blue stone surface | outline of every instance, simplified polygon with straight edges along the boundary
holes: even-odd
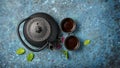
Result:
[[[0,0],[0,68],[120,68],[120,0]],[[73,35],[77,36],[80,40],[81,42],[81,46],[78,50],[74,51],[69,51],[69,59],[67,60],[60,50],[55,50],[51,51],[51,50],[47,48],[39,52],[35,52],[35,57],[32,62],[28,62],[26,59],[27,54],[31,52],[23,46],[23,45],[18,38],[16,31],[16,28],[19,22],[24,19],[28,17],[32,14],[37,12],[44,12],[49,14],[54,17],[58,24],[60,24],[60,23],[63,18],[69,17],[74,19],[77,24],[77,28]],[[18,55],[16,54],[16,50],[21,47],[26,49],[26,53],[22,55]],[[85,40],[90,38],[91,42],[88,46],[83,46],[82,44],[84,40]],[[62,45],[63,49],[66,50],[63,44]],[[64,36],[68,35],[64,33]]]

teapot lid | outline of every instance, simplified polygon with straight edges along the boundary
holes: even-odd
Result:
[[[26,30],[25,28],[26,32],[26,35],[32,40],[36,42],[41,42],[45,40],[50,36],[51,30],[50,24],[48,22],[45,18],[39,17],[35,17],[31,19],[27,22],[26,26]]]

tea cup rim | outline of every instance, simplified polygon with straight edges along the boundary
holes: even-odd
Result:
[[[71,36],[68,36],[65,38],[64,45],[66,49],[71,51],[76,50],[80,47],[80,42],[78,38],[74,35],[69,35]],[[66,46],[65,41],[66,43],[66,39],[67,39],[72,36],[75,37],[78,41],[77,40],[77,45],[72,49],[68,49]]]
[[[76,23],[75,22],[72,18],[68,17],[65,18],[64,17],[60,23],[60,28],[63,32],[67,33],[71,33],[75,31],[76,27]],[[65,19],[69,19],[73,21],[73,27],[70,32],[67,32],[62,29],[62,25],[64,20],[67,20]]]

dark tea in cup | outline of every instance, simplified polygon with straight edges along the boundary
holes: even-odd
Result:
[[[69,50],[75,50],[79,48],[80,44],[80,43],[77,37],[73,36],[70,36],[66,38],[64,43],[65,47]]]
[[[62,20],[61,25],[61,29],[65,32],[73,32],[75,30],[76,26],[75,22],[70,18],[66,18]]]

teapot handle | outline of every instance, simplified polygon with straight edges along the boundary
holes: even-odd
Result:
[[[20,27],[21,24],[27,20],[28,19],[25,19],[21,21],[18,25],[17,30],[17,34],[20,40],[25,47],[30,50],[34,52],[38,52],[45,48],[45,46],[46,48],[49,43],[48,41],[42,48],[40,48],[34,49],[28,46],[23,40],[21,36],[19,31]]]

